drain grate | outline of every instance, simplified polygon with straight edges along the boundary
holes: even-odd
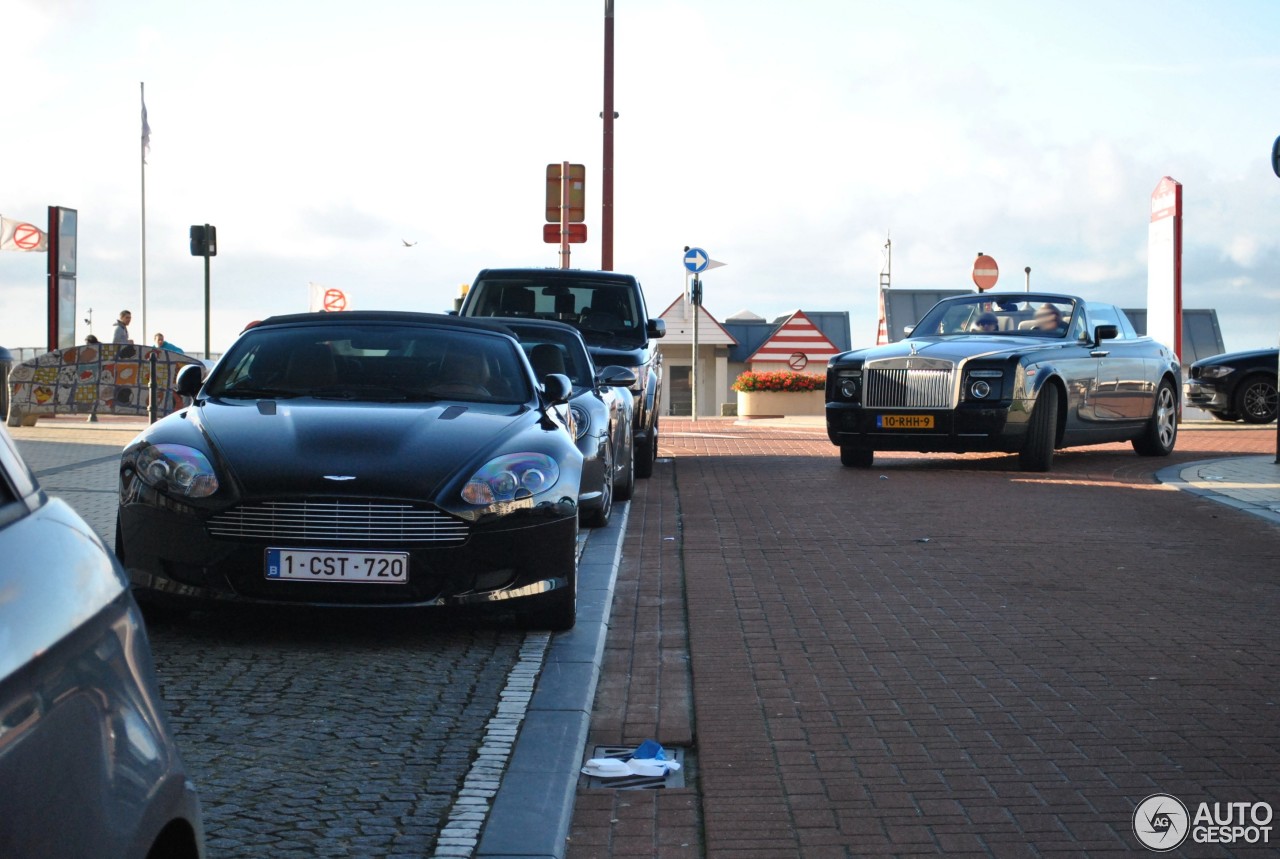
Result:
[[[680,764],[680,769],[668,772],[665,776],[628,776],[611,778],[583,775],[586,788],[605,788],[621,790],[647,790],[685,787],[689,761],[684,749],[663,746],[667,760],[673,760]],[[635,746],[596,746],[589,758],[613,758],[626,761],[635,750]]]

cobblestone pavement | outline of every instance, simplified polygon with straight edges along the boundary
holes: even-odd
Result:
[[[844,469],[820,427],[664,419],[663,458],[636,498],[591,725],[590,745],[629,747],[649,738],[688,750],[696,772],[686,788],[624,792],[579,783],[568,857],[829,857],[937,855],[1051,856],[1141,852],[1130,822],[1138,801],[1164,791],[1188,804],[1266,801],[1280,807],[1280,526],[1153,480],[1155,470],[1238,454],[1275,452],[1275,430],[1184,429],[1170,459],[1143,459],[1123,445],[1061,451],[1050,474],[1023,474],[1012,456],[885,454],[871,470]],[[1187,841],[1180,855],[1222,856],[1264,851]]]
[[[152,647],[177,738],[202,798],[210,854],[217,856],[326,857],[429,856],[467,773],[524,637],[518,633],[454,623],[430,625],[369,615],[298,612],[282,618],[277,612],[201,613],[180,624],[150,625]]]

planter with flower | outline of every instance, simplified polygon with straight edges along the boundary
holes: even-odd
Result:
[[[822,416],[825,409],[825,375],[819,374],[780,371],[766,372],[748,371],[741,374],[735,381],[732,387],[737,393],[739,418],[754,418],[798,416]]]

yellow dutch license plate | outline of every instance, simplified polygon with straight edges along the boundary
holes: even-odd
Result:
[[[885,429],[934,429],[934,415],[901,415],[887,414],[877,416],[876,421],[877,427]]]

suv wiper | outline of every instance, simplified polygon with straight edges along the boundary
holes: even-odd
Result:
[[[408,399],[407,393],[401,390],[387,386],[334,386],[336,387],[318,388],[305,391],[306,395],[322,399],[357,400],[397,401],[404,401]]]
[[[232,398],[291,398],[299,395],[298,391],[272,387],[241,384],[220,390],[214,395]]]

